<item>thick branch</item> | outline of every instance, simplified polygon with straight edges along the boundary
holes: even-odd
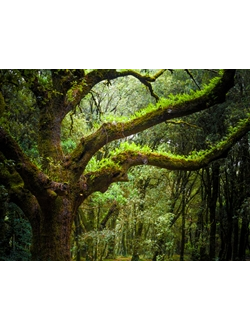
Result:
[[[200,155],[198,154],[196,158],[176,156],[173,155],[159,154],[151,152],[125,151],[120,153],[112,158],[113,163],[118,165],[103,167],[98,171],[89,173],[84,176],[86,184],[82,190],[83,199],[96,191],[105,192],[113,182],[128,181],[127,172],[131,167],[141,165],[149,165],[170,170],[180,170],[191,171],[198,170],[206,166],[211,162],[227,156],[227,154],[233,145],[243,137],[246,133],[250,131],[250,117],[239,126],[235,132],[229,135],[227,139],[219,143],[213,148],[207,151],[205,151]]]
[[[157,102],[159,99],[159,98],[154,92],[151,84],[149,83],[154,82],[155,82],[157,78],[161,76],[166,70],[167,69],[163,69],[161,70],[160,70],[153,76],[146,75],[142,75],[139,73],[135,71],[131,70],[124,70],[121,72],[119,74],[120,77],[130,75],[136,78],[137,79],[149,89],[151,96],[155,98]]]
[[[187,96],[184,100],[180,98],[179,100],[167,100],[165,102],[160,102],[150,108],[150,111],[146,111],[134,119],[124,122],[114,123],[105,123],[94,133],[82,140],[71,156],[71,160],[67,164],[75,173],[78,180],[88,162],[97,151],[106,144],[114,140],[120,139],[145,130],[151,127],[170,119],[176,118],[191,114],[208,108],[216,104],[224,102],[226,94],[234,84],[234,78],[235,70],[224,70],[224,72],[220,79],[213,83],[203,91],[198,92],[198,94]]]
[[[250,117],[239,126],[236,131],[227,137],[227,139],[219,143],[214,147],[207,151],[205,151],[200,155],[195,158],[188,157],[174,156],[163,155],[155,153],[145,153],[130,151],[132,152],[123,152],[111,159],[115,162],[118,162],[121,167],[125,170],[129,169],[131,166],[142,165],[150,165],[171,170],[188,170],[190,171],[197,170],[206,166],[211,162],[221,158],[225,157],[233,145],[241,139],[244,135],[250,131]]]
[[[15,140],[0,126],[0,151],[8,161],[9,160],[14,162],[8,166],[13,167],[13,171],[16,172],[15,179],[17,184],[20,185],[20,178],[21,177],[25,185],[39,201],[44,196],[50,196],[54,198],[58,195],[62,195],[66,194],[67,185],[59,183],[52,181],[31,162],[21,149]],[[4,175],[6,180],[8,179],[10,186],[13,182],[14,184],[13,177],[15,173],[8,177],[8,173],[9,171],[5,169],[1,169],[1,175]],[[17,174],[18,173],[20,177]]]
[[[118,204],[115,199],[115,201],[113,203],[105,216],[102,220],[100,224],[99,225],[99,230],[103,230],[105,228],[108,221],[115,212],[116,217],[117,216],[116,212],[117,213],[119,212],[119,208]]]
[[[115,79],[129,76],[133,76],[146,86],[148,87],[150,91],[152,96],[158,99],[158,98],[154,93],[151,85],[150,84],[158,79],[167,69],[160,69],[154,76],[144,75],[140,74],[140,73],[130,69],[127,70],[117,71],[117,69],[96,69],[85,75],[78,75],[77,79],[73,80],[77,82],[72,86],[72,88],[69,92],[69,96],[67,99],[66,106],[67,112],[73,110],[81,101],[92,89],[96,85],[101,82],[106,80],[110,81]],[[76,70],[81,70],[80,68]]]

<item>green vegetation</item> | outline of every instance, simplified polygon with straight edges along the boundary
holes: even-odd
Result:
[[[119,70],[0,70],[0,260],[147,260],[246,260],[250,253],[249,233],[250,229],[249,205],[250,187],[250,149],[249,130],[250,70]]]

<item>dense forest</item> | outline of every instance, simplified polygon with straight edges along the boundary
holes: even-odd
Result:
[[[249,104],[250,96],[250,70],[184,69],[155,69],[121,70],[115,69],[13,70],[1,69],[0,74],[0,260],[74,260],[78,261],[133,260],[163,261],[174,260],[213,261],[250,260],[249,224],[250,220],[250,122]]]

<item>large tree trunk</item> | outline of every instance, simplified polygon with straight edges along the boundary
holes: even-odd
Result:
[[[70,246],[71,230],[74,214],[73,204],[70,199],[65,196],[63,197],[59,197],[54,201],[50,203],[48,201],[47,207],[42,212],[40,223],[36,223],[32,225],[33,234],[32,253],[32,260],[53,261],[66,261],[71,259]]]

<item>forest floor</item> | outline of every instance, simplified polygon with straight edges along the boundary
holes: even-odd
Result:
[[[102,261],[131,261],[132,256],[125,256],[127,257],[122,256],[118,256],[114,259],[105,259]],[[180,261],[180,255],[176,255],[178,254],[172,256],[172,257],[165,261]],[[152,261],[152,259],[144,257],[140,257],[140,260],[138,261]],[[189,257],[190,256],[184,256],[184,261],[186,261],[190,260]]]
[[[114,259],[104,259],[100,261],[131,261],[132,257],[133,256],[130,255],[126,256],[116,256],[116,258]],[[176,254],[175,253],[172,257],[164,261],[180,261],[180,255]],[[140,261],[152,261],[152,259],[144,256],[140,256],[139,262]],[[184,261],[195,261],[191,259],[190,255],[184,255]],[[245,260],[246,261],[250,261],[250,256],[247,256]],[[81,260],[82,261],[86,261],[83,257]],[[99,261],[98,259],[97,261]]]

